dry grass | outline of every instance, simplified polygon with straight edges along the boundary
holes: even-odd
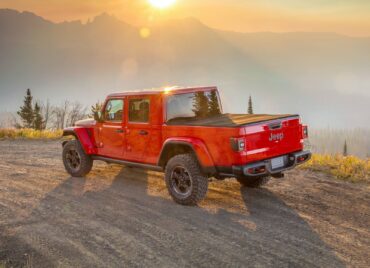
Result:
[[[42,130],[42,131],[30,129],[0,129],[0,139],[52,139],[58,139],[62,137],[62,130]]]
[[[358,158],[354,156],[349,156],[345,157],[341,155],[326,155],[314,154],[311,160],[302,166],[302,168],[311,170],[316,171],[320,171],[334,176],[340,179],[352,182],[365,182],[370,183],[370,159],[365,160]]]

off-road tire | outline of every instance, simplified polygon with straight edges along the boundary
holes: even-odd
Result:
[[[93,161],[90,156],[86,154],[78,140],[73,140],[66,143],[63,148],[63,163],[67,172],[72,176],[75,177],[85,177],[91,170],[93,165]],[[77,152],[80,159],[80,163],[78,167],[76,168],[72,168],[70,164],[68,163],[67,156],[68,152],[72,150],[74,150]]]
[[[242,186],[252,188],[256,188],[260,187],[264,185],[269,181],[270,177],[269,176],[266,176],[262,177],[242,177],[236,178],[237,180]]]
[[[193,154],[180,154],[182,155],[177,155],[171,158],[168,162],[165,169],[165,179],[167,188],[169,193],[174,201],[182,205],[186,205],[191,206],[197,205],[200,201],[204,199],[207,193],[208,187],[208,178],[202,174],[200,166],[196,158]],[[171,179],[174,169],[178,167],[181,167],[185,169],[190,176],[192,184],[192,188],[190,192],[189,190],[190,195],[185,197],[179,195],[173,187],[171,187]]]

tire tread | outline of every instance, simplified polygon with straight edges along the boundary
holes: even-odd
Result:
[[[193,154],[182,154],[174,156],[170,159],[166,166],[165,171],[165,179],[168,190],[173,200],[179,204],[193,206],[197,204],[204,199],[207,193],[208,187],[208,178],[202,174],[200,166],[197,160]],[[191,175],[193,183],[193,190],[190,196],[184,199],[179,198],[170,187],[170,183],[171,169],[177,165],[181,165],[185,167]]]
[[[72,176],[75,177],[85,177],[91,170],[93,165],[93,161],[90,156],[86,154],[82,147],[81,143],[77,140],[73,140],[66,143],[63,148],[63,163],[67,172]],[[66,161],[65,157],[67,149],[72,146],[73,146],[75,147],[81,159],[81,163],[80,167],[77,171],[71,170],[66,162]]]
[[[243,186],[251,188],[258,188],[264,185],[269,181],[270,177],[268,176],[263,176],[265,177],[247,178],[237,178],[237,181]]]

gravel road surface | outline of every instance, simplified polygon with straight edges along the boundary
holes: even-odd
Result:
[[[167,193],[162,174],[143,170],[96,162],[92,173],[86,178],[72,178],[64,170],[61,159],[61,144],[55,141],[0,140],[0,266],[13,267],[222,267],[369,267],[370,253],[370,190],[368,185],[341,182],[323,174],[300,170],[289,171],[284,179],[274,179],[266,186],[260,189],[244,189],[233,179],[211,182],[207,198],[197,207],[184,207],[173,202]]]

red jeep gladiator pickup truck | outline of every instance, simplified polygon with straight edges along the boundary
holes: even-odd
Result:
[[[307,135],[307,127],[302,125],[298,115],[290,114],[280,115],[254,114],[233,114],[223,113],[217,87],[178,88],[180,87],[167,88],[114,94],[108,96],[102,109],[94,118],[77,122],[74,127],[64,129],[63,136],[75,136],[73,140],[63,142],[63,161],[66,169],[72,176],[79,177],[87,175],[92,168],[94,160],[101,160],[110,163],[115,163],[165,172],[165,180],[169,193],[176,202],[185,205],[195,205],[206,196],[209,177],[220,179],[234,177],[245,187],[257,187],[267,182],[270,177],[283,177],[283,172],[309,160],[311,153],[304,150],[303,142]]]

